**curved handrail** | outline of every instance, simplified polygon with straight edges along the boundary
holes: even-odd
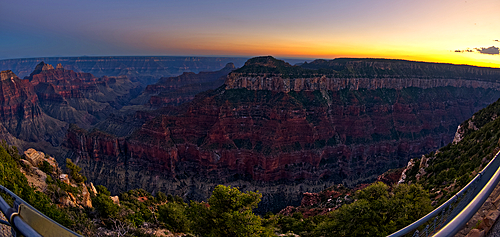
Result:
[[[391,237],[398,237],[403,236],[411,232],[416,230],[423,225],[433,220],[433,218],[437,216],[441,213],[444,213],[446,209],[450,212],[451,206],[453,204],[466,193],[469,194],[472,192],[474,198],[471,203],[474,202],[474,208],[479,205],[476,210],[468,207],[472,204],[469,204],[466,209],[470,212],[465,217],[465,209],[452,218],[454,220],[461,216],[460,223],[457,219],[451,227],[450,225],[453,220],[444,220],[441,216],[442,225],[449,226],[448,228],[456,229],[457,233],[462,226],[462,225],[466,223],[483,203],[495,187],[498,182],[500,174],[499,168],[500,164],[500,150],[495,156],[480,173],[475,176],[469,183],[456,194],[447,201],[425,216],[402,229],[388,236]],[[485,190],[487,185],[489,187],[494,184],[495,184],[489,193]],[[474,190],[478,187],[485,187],[478,191]],[[435,218],[434,223],[434,228],[438,227]],[[467,220],[463,224],[462,221],[467,218]],[[439,235],[442,236],[449,236],[447,235]]]
[[[40,212],[8,189],[1,185],[0,186],[0,191],[5,193],[14,199],[14,203],[12,208],[0,195],[0,209],[7,219],[10,225],[18,232],[25,236],[44,236],[40,232],[47,236],[81,236],[54,221]],[[30,222],[36,224],[38,228],[29,225]]]
[[[494,175],[472,201],[453,219],[433,236],[438,237],[445,237],[454,235],[470,220],[483,204],[492,192],[496,187],[500,180],[500,169],[497,169]]]

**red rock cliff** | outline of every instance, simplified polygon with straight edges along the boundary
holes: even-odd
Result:
[[[287,197],[279,196],[278,191],[289,195],[297,189],[279,190],[270,186],[281,184],[300,184],[308,182],[308,186],[336,183],[351,184],[366,180],[372,180],[389,169],[404,166],[408,159],[434,150],[452,141],[457,126],[476,111],[500,97],[500,93],[495,86],[487,88],[470,84],[441,84],[437,78],[434,84],[424,84],[420,87],[394,86],[392,79],[407,83],[399,77],[386,78],[385,82],[375,78],[370,83],[383,82],[380,86],[367,89],[360,87],[320,87],[329,83],[320,81],[323,76],[293,79],[294,71],[287,64],[266,60],[253,65],[254,72],[245,69],[231,73],[226,80],[227,85],[199,95],[176,115],[160,114],[152,119],[148,118],[142,127],[126,138],[116,138],[87,132],[79,129],[72,129],[68,135],[68,146],[75,150],[85,165],[89,167],[87,175],[100,180],[103,172],[109,172],[114,179],[124,179],[125,183],[107,179],[100,182],[116,187],[118,191],[133,187],[141,187],[153,190],[168,190],[183,195],[190,193],[206,197],[208,188],[218,183],[244,183],[254,187],[267,188],[268,201]],[[276,70],[285,70],[286,76],[263,76]],[[279,83],[294,80],[293,89],[286,89],[286,84]],[[248,81],[246,78],[263,78],[263,82]],[[346,79],[346,83],[353,83],[356,79]],[[418,75],[419,80],[428,80]]]
[[[10,71],[1,71],[0,75],[0,120],[4,128],[12,135],[24,141],[33,142],[48,141],[55,145],[59,145],[64,137],[66,124],[50,117],[45,114],[40,107],[38,98],[31,83],[27,80],[20,80],[15,74]]]

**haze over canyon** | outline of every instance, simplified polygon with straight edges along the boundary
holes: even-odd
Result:
[[[410,159],[435,150],[451,142],[459,124],[500,97],[500,69],[447,64],[415,62],[400,60],[343,58],[331,60],[319,60],[293,65],[269,56],[248,59],[234,58],[160,57],[102,57],[0,60],[0,69],[9,69],[0,73],[1,138],[23,149],[33,147],[55,155],[60,163],[69,157],[83,168],[83,172],[93,183],[106,185],[113,194],[135,188],[181,195],[184,199],[206,200],[217,183],[238,186],[242,191],[259,190],[264,196],[258,212],[278,211],[287,206],[300,204],[303,192],[320,191],[335,184],[354,185],[375,180],[377,176],[390,169],[403,167]]]

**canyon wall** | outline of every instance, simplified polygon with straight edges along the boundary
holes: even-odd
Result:
[[[33,86],[29,81],[20,79],[11,71],[2,71],[0,74],[0,118],[1,126],[0,131],[2,137],[13,142],[12,144],[20,145],[24,144],[20,141],[31,142],[47,142],[54,146],[58,146],[62,143],[67,126],[67,123],[60,121],[49,116],[44,113],[41,107]]]
[[[233,63],[228,63],[225,67],[220,70],[216,71],[195,73],[191,72],[186,72],[176,77],[160,78],[157,83],[147,86],[143,92],[136,98],[131,101],[131,104],[136,104],[141,105],[146,104],[152,107],[158,108],[170,105],[176,106],[192,100],[196,94],[208,90],[215,89],[224,84],[226,76],[232,71],[236,69]]]
[[[69,131],[66,145],[72,150],[71,157],[78,161],[90,179],[107,186],[115,193],[132,188],[143,188],[153,192],[160,191],[180,195],[187,199],[206,200],[214,186],[221,183],[240,187],[243,191],[261,191],[264,196],[259,212],[276,211],[288,205],[300,205],[301,192],[316,192],[339,182],[349,186],[371,181],[387,170],[404,166],[409,159],[435,150],[453,140],[457,126],[475,112],[498,99],[500,95],[497,69],[401,62],[397,61],[383,62],[313,62],[303,67],[293,66],[271,57],[258,57],[250,60],[241,68],[229,73],[223,86],[211,91],[200,93],[190,102],[178,107],[176,111],[166,108],[144,113],[142,127],[122,137],[72,127]],[[186,78],[186,83],[203,74],[186,74],[177,78],[166,79],[146,91],[174,89],[176,79]],[[320,69],[306,69],[312,65]],[[158,106],[169,104],[163,100]]]
[[[345,89],[355,90],[364,89],[399,89],[413,87],[426,89],[429,88],[452,86],[450,87],[458,87],[479,88],[500,90],[500,81],[491,81],[481,80],[481,78],[473,79],[441,78],[338,78],[325,76],[308,78],[284,78],[279,75],[268,74],[249,76],[237,73],[234,73],[227,77],[225,84],[226,84],[228,89],[232,89],[245,88],[251,90],[267,90],[287,92],[294,91],[334,90],[335,91]]]
[[[69,129],[68,144],[88,177],[98,183],[105,184],[114,192],[124,191],[130,188],[144,188],[150,191],[162,191],[200,200],[206,199],[214,186],[221,183],[235,185],[245,190],[259,190],[264,193],[263,211],[278,210],[286,206],[300,203],[301,196],[298,187],[304,192],[313,192],[334,184],[342,183],[349,186],[374,179],[388,169],[404,166],[409,159],[434,150],[452,141],[457,125],[475,112],[500,96],[500,91],[475,88],[438,87],[427,89],[414,88],[396,89],[322,91],[280,92],[221,88],[198,97],[178,115],[160,115],[147,121],[130,136],[121,138],[78,129]]]
[[[2,128],[15,138],[49,141],[54,140],[53,147],[58,147],[66,130],[68,123],[77,123],[70,126],[62,146],[66,153],[58,158],[60,162],[69,157],[84,168],[84,174],[95,183],[105,185],[114,193],[141,187],[151,192],[161,191],[182,196],[187,199],[205,200],[217,184],[238,186],[244,191],[261,191],[264,195],[259,212],[276,211],[286,206],[300,204],[301,192],[317,192],[332,185],[342,183],[348,186],[371,181],[387,170],[404,166],[409,159],[432,151],[452,141],[458,125],[477,111],[500,98],[499,71],[495,69],[399,61],[339,60],[311,62],[300,68],[270,57],[250,59],[240,70],[229,67],[217,72],[187,73],[177,77],[164,77],[156,84],[150,86],[130,105],[136,83],[127,76],[109,76],[98,78],[90,74],[71,70],[62,65],[55,67],[40,63],[26,80],[21,80],[9,71],[2,72],[2,90],[5,95],[0,105],[2,110]],[[193,95],[205,88],[216,88]],[[174,108],[183,101],[190,101]]]

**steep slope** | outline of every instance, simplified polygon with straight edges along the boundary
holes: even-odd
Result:
[[[235,69],[234,63],[228,63],[225,67],[218,71],[208,72],[201,72],[197,74],[190,72],[186,72],[179,76],[166,78],[160,78],[156,84],[148,85],[141,95],[130,102],[133,104],[147,104],[153,107],[161,107],[167,105],[177,105],[192,100],[196,94],[208,90],[215,89],[224,84],[225,76]]]
[[[2,71],[0,74],[0,118],[1,126],[6,129],[3,131],[8,133],[3,135],[8,137],[11,135],[16,138],[28,142],[48,142],[54,146],[59,146],[64,138],[67,124],[48,116],[43,112],[33,86],[28,80],[21,80],[11,71]]]
[[[68,135],[68,146],[74,150],[89,177],[118,191],[138,187],[154,190],[162,190],[195,199],[204,199],[216,184],[224,183],[241,187],[245,190],[260,190],[264,195],[261,210],[278,210],[287,205],[300,203],[301,197],[299,192],[320,190],[335,183],[353,184],[374,179],[388,169],[404,166],[409,159],[436,149],[452,141],[457,125],[499,97],[498,83],[488,77],[496,73],[495,69],[478,69],[474,78],[421,77],[418,69],[412,73],[410,66],[403,75],[384,78],[347,78],[343,86],[335,86],[342,82],[334,70],[326,72],[293,66],[270,57],[260,57],[248,61],[243,68],[237,70],[228,75],[224,86],[213,91],[200,94],[176,115],[160,115],[146,121],[144,125],[130,136],[125,138],[118,138],[95,131],[90,133],[80,129],[71,129]],[[394,77],[403,84],[392,83]]]
[[[335,90],[348,89],[354,90],[365,89],[399,89],[412,87],[423,88],[423,89],[448,86],[473,88],[500,89],[500,68],[482,68],[478,67],[444,64],[412,62],[397,60],[343,59],[333,60],[328,63],[324,61],[316,61],[300,66],[293,66],[269,56],[255,58],[248,61],[245,66],[235,71],[229,75],[225,83],[228,89],[246,88],[250,90],[267,90],[288,92],[293,91]],[[315,70],[307,68],[311,64],[315,66]],[[336,63],[337,60],[344,63]],[[335,66],[329,67],[330,63]]]
[[[105,118],[110,114],[128,103],[128,101],[137,95],[141,88],[137,84],[130,81],[126,76],[97,78],[89,73],[76,72],[64,69],[60,63],[55,70],[51,65],[40,62],[28,78],[34,87],[37,94],[40,99],[42,107],[46,113],[55,118],[87,128],[91,125]]]

